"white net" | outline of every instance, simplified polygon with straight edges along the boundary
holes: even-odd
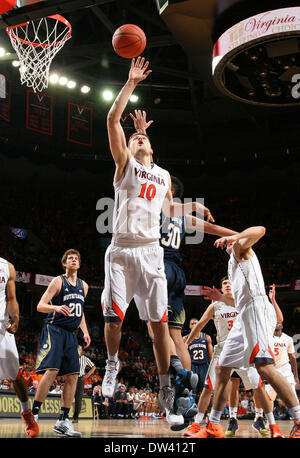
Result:
[[[48,87],[50,66],[54,57],[61,49],[69,38],[71,38],[71,27],[68,21],[59,15],[55,15],[32,21],[27,22],[18,26],[8,28],[7,32],[11,40],[12,45],[19,58],[20,65],[19,69],[20,73],[21,84],[25,84],[29,87],[32,87],[34,92],[39,92]]]

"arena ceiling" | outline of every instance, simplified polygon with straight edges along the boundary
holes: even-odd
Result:
[[[67,11],[65,15],[73,26],[73,37],[56,57],[52,67],[52,71],[59,71],[94,88],[113,87],[116,93],[126,81],[130,62],[116,55],[111,44],[112,35],[117,27],[125,23],[135,23],[145,31],[147,38],[147,47],[144,54],[150,61],[151,76],[139,86],[140,103],[136,108],[146,109],[150,118],[155,120],[152,129],[155,139],[160,140],[163,132],[169,139],[169,147],[165,144],[162,156],[178,164],[193,160],[200,166],[215,157],[221,164],[230,157],[240,160],[241,154],[259,155],[262,151],[271,158],[276,156],[275,149],[284,151],[298,145],[298,109],[281,109],[254,107],[233,100],[225,96],[218,91],[212,79],[211,66],[213,41],[212,36],[217,6],[221,3],[217,0],[188,0],[171,3],[160,15],[157,0],[95,0],[95,5],[75,11]],[[101,108],[94,91],[85,101],[95,105],[104,119],[107,111],[107,106]],[[5,30],[0,30],[0,37],[3,41],[7,40]],[[12,55],[7,57],[7,66],[16,56]],[[105,123],[101,122],[101,128],[105,136]],[[1,65],[6,66],[3,59]],[[61,92],[61,98],[66,95]]]

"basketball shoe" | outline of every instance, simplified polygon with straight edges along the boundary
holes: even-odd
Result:
[[[120,361],[117,362],[106,360],[106,365],[105,369],[106,371],[103,379],[102,386],[102,393],[103,397],[107,397],[109,398],[113,397],[113,396],[115,389],[116,379],[117,375],[120,370]]]
[[[270,432],[266,427],[263,417],[258,417],[254,422],[253,421],[252,428],[258,432],[261,435],[265,437],[270,437]]]
[[[272,438],[282,438],[284,437],[280,430],[278,425],[276,424],[269,424],[270,431],[271,437]]]
[[[292,438],[300,438],[300,422],[295,420],[294,421],[294,425],[292,429],[289,437]]]
[[[189,392],[197,387],[198,381],[198,375],[191,371],[190,371],[183,369],[177,373],[175,384],[175,396],[178,397],[185,394],[185,395],[189,395]]]
[[[174,393],[171,387],[167,386],[165,386],[159,390],[158,401],[160,409],[166,413],[166,419],[170,426],[180,426],[184,424],[184,417],[181,415],[176,415],[174,412]]]
[[[238,429],[238,424],[237,420],[233,417],[232,416],[229,420],[228,427],[225,433],[225,437],[234,437],[236,432],[237,432],[239,428]]]
[[[35,419],[31,410],[28,410],[28,411],[21,413],[21,417],[25,424],[25,431],[27,435],[31,438],[36,437],[39,435],[39,427]]]
[[[191,437],[200,431],[201,427],[200,423],[196,422],[193,422],[192,424],[188,426],[184,433],[184,436]]]
[[[221,424],[215,424],[209,421],[206,426],[202,427],[199,432],[193,435],[192,437],[195,438],[224,438],[224,432]]]
[[[78,431],[74,430],[74,428],[72,424],[70,422],[68,418],[64,420],[57,420],[57,421],[53,429],[55,432],[61,435],[63,435],[71,437],[81,437],[81,433]]]

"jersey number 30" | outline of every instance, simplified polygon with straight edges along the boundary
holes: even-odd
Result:
[[[162,245],[166,247],[170,247],[174,249],[179,249],[181,240],[180,237],[180,230],[178,226],[176,226],[172,223],[171,222],[168,226],[168,234],[164,237],[161,240]]]

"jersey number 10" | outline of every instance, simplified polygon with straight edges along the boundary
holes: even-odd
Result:
[[[152,184],[147,187],[147,185],[149,183],[146,183],[142,184],[142,187],[140,195],[137,197],[144,198],[146,195],[146,197],[148,200],[152,200],[155,197],[156,193],[156,189],[155,185]],[[147,191],[146,189],[147,188]]]

